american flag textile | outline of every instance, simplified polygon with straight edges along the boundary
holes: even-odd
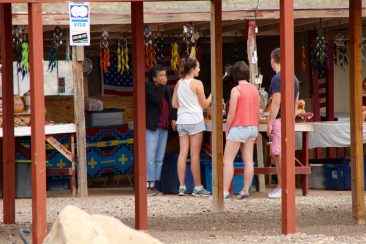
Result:
[[[118,62],[116,53],[111,53],[110,60],[111,65],[109,69],[108,73],[103,73],[103,95],[114,95],[125,96],[132,95],[133,89],[132,61],[132,56],[129,56],[129,68],[130,66],[129,72],[125,70],[122,74],[118,73]],[[171,53],[170,55],[171,50],[166,48],[164,51],[164,57],[162,65],[166,68],[168,77],[168,85],[175,85],[179,78],[179,75],[174,72],[171,68],[170,62],[171,60]],[[148,73],[149,69],[145,69],[145,77],[148,81]]]

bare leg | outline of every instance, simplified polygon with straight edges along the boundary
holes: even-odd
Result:
[[[251,185],[254,173],[253,160],[253,150],[255,142],[254,140],[248,140],[248,141],[241,145],[240,150],[241,148],[242,157],[244,164],[245,162],[244,169],[244,185],[242,191],[245,195],[249,193],[249,189]]]
[[[189,135],[179,136],[180,151],[179,153],[177,166],[179,183],[181,187],[182,186],[185,185],[186,165],[187,158],[189,150]]]
[[[200,186],[202,185],[201,181],[200,166],[200,154],[203,136],[203,132],[200,132],[189,137],[190,141],[190,145],[191,165],[191,169],[194,181],[195,186]]]
[[[226,144],[225,147],[223,160],[224,166],[224,170],[223,174],[224,180],[224,190],[223,188],[224,193],[228,193],[229,192],[230,184],[231,184],[234,172],[233,162],[240,147],[241,142],[237,142],[230,140],[226,140]]]

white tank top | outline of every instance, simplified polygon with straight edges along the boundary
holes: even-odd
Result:
[[[177,124],[197,124],[204,121],[203,114],[203,110],[199,103],[197,94],[192,91],[190,87],[190,84],[193,78],[189,79],[180,79],[178,88],[177,92],[177,96],[179,105],[177,113]]]

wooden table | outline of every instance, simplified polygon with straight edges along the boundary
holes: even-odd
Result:
[[[308,122],[306,123],[295,123],[295,132],[302,132],[302,141],[301,156],[300,160],[295,157],[295,174],[303,175],[302,180],[302,190],[304,196],[307,195],[309,187],[309,181],[308,176],[311,172],[309,164],[309,156],[308,152],[309,146],[309,132],[313,131],[313,123]],[[264,175],[269,174],[276,174],[276,167],[264,167],[263,158],[262,137],[260,133],[257,140],[257,167],[254,168],[254,174],[258,175],[259,181],[259,191],[264,191],[265,187]],[[207,152],[211,157],[212,153],[211,139],[209,143],[203,143],[203,150]],[[206,131],[208,132],[212,132],[212,121],[205,121]],[[259,132],[265,132],[267,131],[267,124],[259,124]],[[243,174],[242,169],[234,169],[234,175]],[[223,131],[226,127],[225,123],[223,125]]]
[[[57,175],[66,175],[70,176],[70,186],[72,194],[76,195],[75,169],[75,141],[76,125],[71,123],[67,124],[51,124],[45,126],[45,135],[46,141],[67,159],[70,161],[70,166],[72,167],[61,169],[47,169],[46,176]],[[31,136],[31,126],[19,126],[14,128],[14,137],[24,137]],[[64,146],[52,136],[58,134],[69,134],[69,149]],[[17,149],[21,153],[29,158],[31,157],[30,152],[31,149],[25,147],[20,143],[16,140],[15,144]],[[3,136],[3,131],[0,127],[0,138],[4,137]]]

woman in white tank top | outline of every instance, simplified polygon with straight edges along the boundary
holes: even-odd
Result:
[[[194,59],[189,58],[180,60],[180,69],[182,77],[177,83],[174,90],[172,101],[172,106],[177,109],[177,130],[179,134],[180,149],[177,168],[179,181],[180,185],[179,190],[179,195],[182,196],[187,194],[187,190],[185,185],[186,163],[189,151],[190,151],[191,161],[191,168],[195,186],[192,195],[197,196],[209,196],[211,193],[204,189],[201,183],[200,166],[200,154],[203,135],[203,131],[205,130],[203,114],[203,109],[207,108],[211,103],[212,98],[211,95],[206,99],[202,82],[194,78],[198,76],[200,69],[199,62]]]

